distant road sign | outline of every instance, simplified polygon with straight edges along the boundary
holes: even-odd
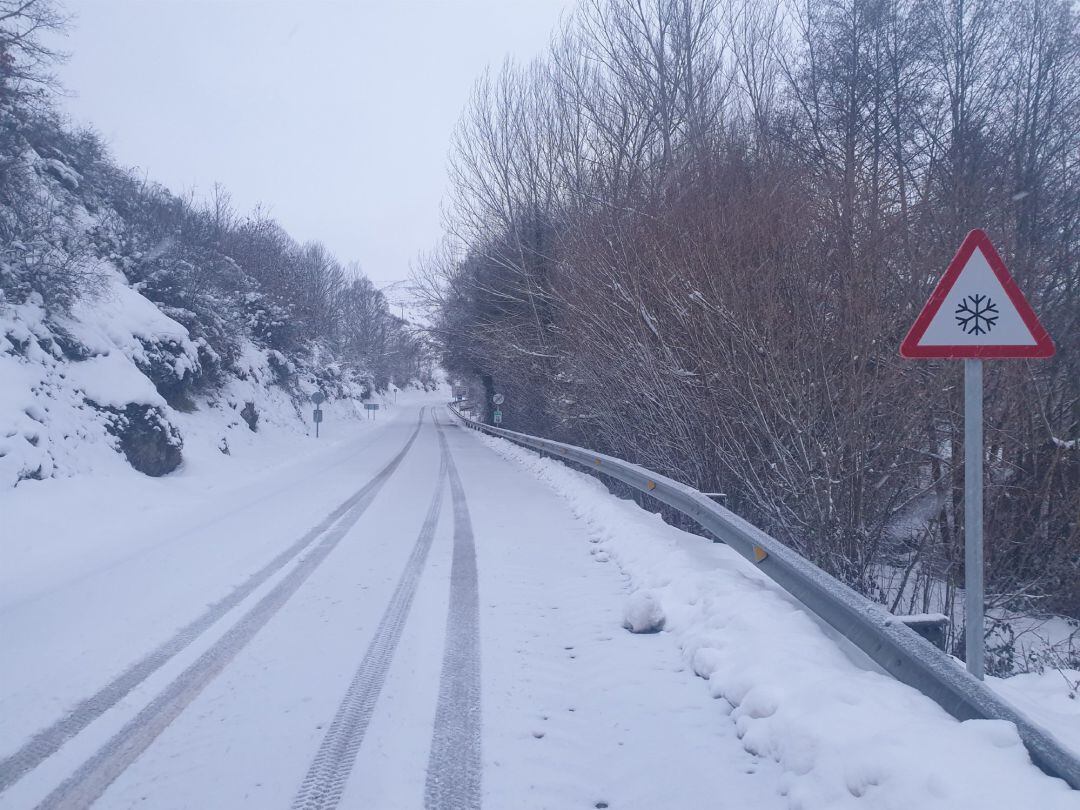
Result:
[[[380,409],[380,405],[376,403],[365,403],[364,405],[365,409],[371,411]]]
[[[317,391],[311,395],[311,401],[318,405],[326,401],[325,395],[321,391]]]
[[[505,399],[504,395],[501,393],[497,393],[493,395],[492,400],[495,405],[500,405],[504,403]]]
[[[493,422],[497,425],[501,424],[503,415],[501,410],[495,410],[493,413]]]
[[[901,356],[912,358],[980,359],[1049,357],[1054,354],[1054,344],[1010,274],[984,231],[976,228],[968,234],[900,347]]]
[[[313,419],[316,424],[323,422],[323,412],[319,409],[315,409],[313,413]]]

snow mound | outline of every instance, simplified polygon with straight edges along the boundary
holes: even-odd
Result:
[[[659,598],[652,590],[642,589],[632,593],[625,604],[623,626],[633,634],[658,632],[664,628],[665,620],[665,615]]]

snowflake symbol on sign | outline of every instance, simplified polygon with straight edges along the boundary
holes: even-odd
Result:
[[[972,335],[980,335],[989,332],[996,323],[999,316],[997,305],[985,295],[972,294],[965,297],[957,307],[955,315],[958,324],[965,333]]]

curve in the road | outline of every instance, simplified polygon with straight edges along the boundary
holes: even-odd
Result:
[[[53,751],[129,692],[273,574],[301,553],[307,552],[298,563],[233,626],[95,754],[39,804],[39,810],[58,808],[88,808],[109,786],[205,688],[303,584],[365,512],[412,447],[422,424],[422,410],[416,427],[403,448],[377,475],[318,525],[174,637],[82,704],[66,719],[52,728],[62,727],[50,741]],[[24,773],[49,754],[41,755],[44,746],[29,748],[50,730],[38,734],[23,750],[30,749],[24,760],[12,758]]]
[[[451,586],[445,648],[432,743],[429,759],[425,789],[425,804],[427,808],[464,810],[481,807],[481,694],[480,671],[479,595],[475,545],[471,520],[462,484],[448,447],[442,426],[435,417],[440,443],[448,460],[448,471],[454,514],[454,543],[451,570]]]
[[[338,806],[379,697],[409,614],[432,543],[442,506],[448,460],[446,447],[443,445],[436,488],[419,535],[376,631],[304,779],[292,805],[293,810],[330,810]]]

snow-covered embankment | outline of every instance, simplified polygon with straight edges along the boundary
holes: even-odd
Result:
[[[996,721],[957,722],[929,699],[878,670],[854,651],[846,652],[802,606],[731,549],[672,528],[656,516],[611,496],[598,480],[498,438],[479,437],[498,453],[524,466],[568,501],[575,514],[587,524],[598,561],[614,561],[626,576],[630,592],[626,622],[662,626],[678,643],[688,664],[706,681],[713,696],[726,701],[746,750],[777,762],[784,772],[781,788],[792,807],[827,809],[862,806],[897,808],[1080,808],[1080,794],[1034,767],[1013,725]],[[1062,723],[1080,723],[1080,705],[1074,713],[1060,715]]]

